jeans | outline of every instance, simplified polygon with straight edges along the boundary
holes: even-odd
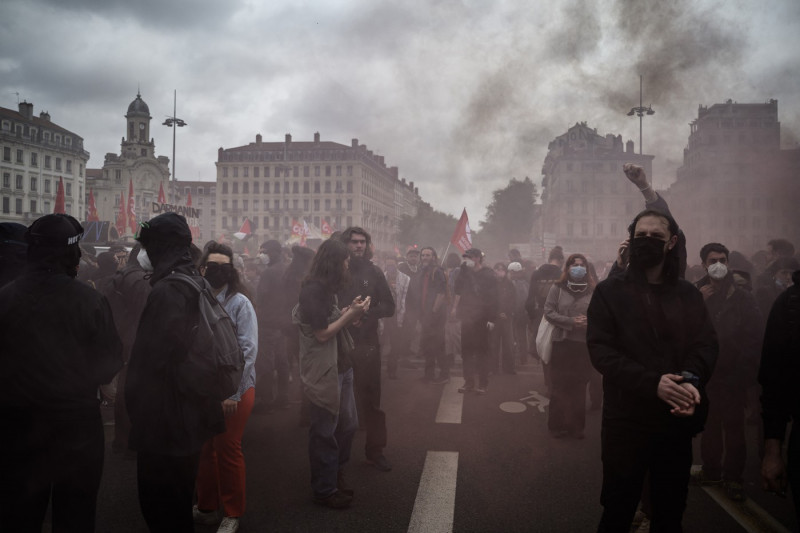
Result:
[[[310,405],[309,452],[311,471],[311,483],[314,496],[321,499],[329,496],[337,491],[337,481],[338,471],[349,461],[354,434],[358,427],[358,419],[353,392],[353,370],[349,369],[338,375],[340,394],[340,403],[339,414],[335,415],[329,411],[312,403]]]

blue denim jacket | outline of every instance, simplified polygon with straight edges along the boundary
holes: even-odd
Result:
[[[258,349],[258,328],[256,314],[253,306],[249,299],[239,292],[228,297],[228,289],[226,286],[216,297],[236,325],[238,339],[244,355],[245,364],[241,382],[237,393],[228,399],[239,401],[247,390],[254,387],[256,380],[255,365]]]

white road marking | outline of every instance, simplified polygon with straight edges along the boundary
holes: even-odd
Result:
[[[517,401],[510,401],[501,403],[499,407],[502,411],[509,413],[520,413],[527,410],[526,404],[533,407],[537,407],[540,413],[544,413],[546,408],[549,404],[550,399],[535,391],[529,391],[530,395]]]
[[[443,386],[440,402],[435,421],[437,423],[447,423],[460,424],[462,419],[463,401],[464,394],[458,392],[459,385],[457,384],[455,379],[451,379],[451,381]]]
[[[749,498],[742,502],[735,502],[730,499],[722,486],[703,486],[702,489],[724,510],[748,533],[790,533],[788,529],[777,520]],[[692,472],[701,470],[701,465],[692,465]]]
[[[443,451],[428,451],[424,465],[418,490],[408,530],[409,533],[453,533],[455,498],[459,452]]]

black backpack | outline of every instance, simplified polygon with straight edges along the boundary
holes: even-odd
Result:
[[[170,278],[185,283],[198,292],[198,323],[193,329],[190,349],[187,358],[181,363],[177,373],[178,388],[181,392],[222,401],[236,393],[240,385],[244,366],[244,356],[238,341],[235,324],[211,291],[208,282],[203,279],[202,285],[190,276],[180,273],[171,273]]]

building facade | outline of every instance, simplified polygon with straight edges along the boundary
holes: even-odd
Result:
[[[419,194],[413,183],[400,179],[397,167],[386,167],[383,156],[375,155],[354,138],[349,146],[320,139],[320,133],[315,133],[313,142],[294,142],[288,133],[283,142],[263,142],[260,133],[253,144],[227,149],[219,148],[217,164],[217,236],[231,234],[239,229],[245,218],[249,219],[258,243],[271,238],[285,243],[291,236],[293,221],[304,220],[320,229],[325,220],[337,231],[353,225],[361,226],[370,233],[377,250],[393,250],[399,220],[405,214],[415,216]]]
[[[174,182],[176,194],[180,197],[183,204],[187,203],[189,198],[191,198],[191,206],[200,210],[199,223],[199,235],[194,237],[194,243],[202,248],[205,243],[211,240],[215,240],[219,235],[215,235],[216,227],[216,182],[210,181],[187,181],[179,180]]]
[[[163,186],[164,194],[169,196],[169,159],[165,156],[155,156],[155,146],[150,134],[151,118],[148,105],[142,100],[141,95],[137,94],[136,98],[131,102],[126,113],[125,134],[121,141],[121,150],[119,155],[111,153],[106,154],[102,169],[92,169],[88,174],[86,197],[91,189],[94,195],[98,216],[101,221],[116,222],[120,207],[120,197],[124,197],[127,208],[130,183],[133,184],[137,220],[141,221],[151,219],[151,203],[158,199],[159,190]],[[128,229],[127,234],[133,233]]]
[[[691,122],[688,144],[684,151],[683,165],[677,170],[677,181],[671,185],[667,196],[672,211],[687,237],[688,264],[699,264],[699,249],[708,242],[719,242],[748,255],[765,248],[769,239],[786,238],[800,247],[800,149],[781,150],[777,100],[756,104],[740,104],[729,100],[723,103],[699,107],[697,118]]]
[[[566,253],[583,253],[594,261],[614,260],[620,243],[626,238],[627,228],[634,216],[644,208],[643,196],[627,179],[622,170],[623,164],[632,163],[643,167],[648,175],[652,177],[652,161],[655,156],[635,154],[633,141],[628,141],[624,148],[621,135],[598,135],[596,129],[589,128],[585,122],[577,123],[550,143],[542,170],[542,204],[535,228],[542,255],[533,259],[546,260],[545,254],[555,245],[561,245]]]
[[[65,195],[65,212],[79,220],[84,220],[85,206],[84,195],[86,182],[85,171],[89,153],[84,149],[83,138],[51,121],[49,113],[41,112],[38,117],[33,115],[33,103],[21,102],[17,111],[0,107],[0,141],[3,153],[0,162],[0,220],[20,223],[26,225],[43,215],[53,213],[59,180],[63,179]]]

